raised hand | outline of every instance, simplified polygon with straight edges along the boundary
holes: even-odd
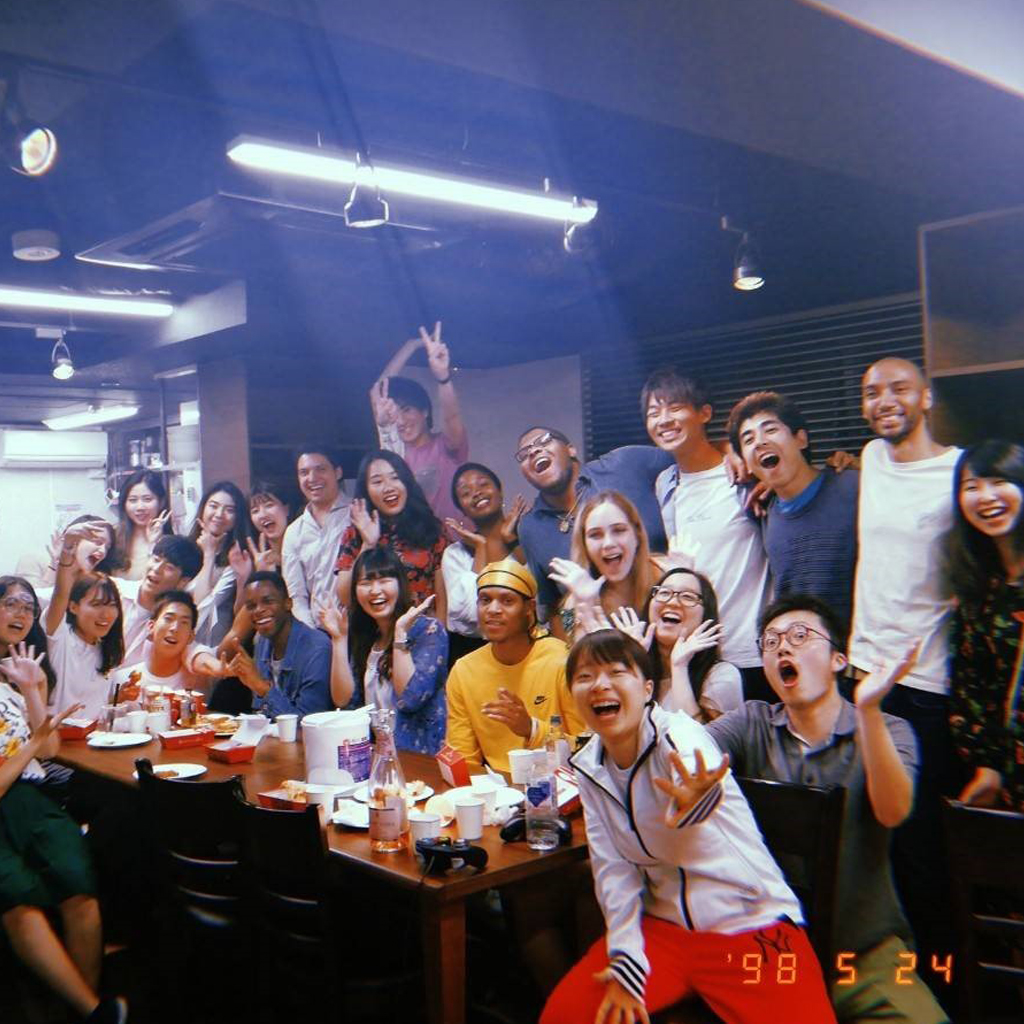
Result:
[[[518,529],[520,520],[527,510],[527,504],[522,495],[518,493],[513,502],[510,511],[503,516],[500,529],[500,535],[503,542],[511,548],[518,544]]]
[[[450,531],[454,533],[475,551],[486,543],[486,539],[482,534],[473,531],[460,522],[448,516],[445,520],[445,525]]]
[[[596,1015],[594,1024],[650,1024],[650,1019],[644,1003],[631,994],[618,980],[610,967],[593,975],[596,981],[606,986],[605,993]]]
[[[669,538],[668,551],[663,555],[653,555],[652,558],[662,575],[673,569],[682,569],[693,570],[696,566],[698,556],[701,549],[701,543],[691,534],[685,531]]]
[[[448,381],[450,377],[450,357],[447,345],[441,339],[441,322],[437,320],[432,333],[428,333],[424,326],[419,326],[419,335],[427,354],[428,364],[432,374],[438,382]]]
[[[370,391],[370,399],[375,421],[381,427],[388,426],[394,422],[397,417],[397,405],[389,395],[389,378],[386,376],[375,382]]]
[[[204,561],[208,563],[213,561],[217,554],[221,538],[204,529],[202,529],[197,540],[198,545],[202,551],[204,556]]]
[[[996,807],[1002,786],[1002,775],[994,769],[986,767],[977,767],[974,776],[964,788],[958,798],[960,802],[971,806]]]
[[[81,703],[75,703],[56,715],[49,715],[33,730],[31,739],[39,746],[43,745],[49,738],[67,719],[72,717],[85,706]]]
[[[515,734],[528,740],[532,733],[532,719],[522,699],[505,688],[499,688],[496,701],[485,703],[481,706],[482,713],[488,717],[504,724]]]
[[[101,544],[106,544],[108,540],[107,529],[96,521],[88,521],[68,526],[63,532],[63,550],[72,551],[82,539]]]
[[[228,562],[230,566],[234,571],[237,580],[240,582],[248,579],[252,572],[253,568],[253,561],[248,552],[242,549],[237,542],[232,544],[228,551]]]
[[[41,664],[45,656],[45,651],[36,656],[34,647],[21,642],[15,647],[9,649],[9,655],[0,662],[0,670],[9,683],[13,684],[22,694],[33,691],[37,692],[45,701],[47,680]]]
[[[426,612],[435,599],[435,595],[431,594],[422,602],[408,609],[397,620],[394,627],[394,638],[403,642],[407,636],[409,629],[418,617]]]
[[[836,474],[841,474],[846,468],[859,468],[860,464],[859,456],[850,453],[843,450],[837,450],[825,460],[825,464],[834,470]]]
[[[261,695],[263,689],[266,685],[260,676],[255,661],[244,649],[239,649],[227,665],[228,674],[236,677],[245,685]]]
[[[252,538],[247,538],[247,546],[255,571],[274,571],[277,567],[277,553],[271,545],[265,534],[260,533],[258,540],[258,545],[253,542]]]
[[[624,606],[613,611],[611,615],[611,621],[615,628],[636,640],[646,649],[650,650],[655,628],[654,624],[647,625],[632,607]]]
[[[361,536],[364,548],[374,547],[379,542],[380,536],[379,516],[376,509],[368,508],[367,503],[364,499],[357,499],[352,500],[351,507],[351,521]]]
[[[751,512],[757,518],[761,518],[767,515],[768,505],[774,491],[767,483],[760,481],[750,488],[743,505],[744,511]]]
[[[170,510],[166,509],[161,513],[153,518],[146,526],[146,538],[147,542],[151,547],[154,546],[163,534],[164,527],[170,516]]]
[[[723,627],[709,619],[704,621],[686,637],[681,636],[675,641],[671,654],[671,667],[680,667],[687,666],[695,655],[701,651],[714,648],[721,643],[723,636]]]
[[[729,756],[725,754],[717,768],[710,770],[706,768],[702,752],[698,749],[694,750],[695,770],[692,774],[687,770],[680,754],[674,750],[669,753],[670,760],[678,776],[678,780],[673,779],[655,778],[653,783],[672,800],[666,812],[665,823],[670,827],[676,827],[701,798],[725,776],[729,766]]]
[[[877,662],[873,670],[861,679],[854,692],[854,704],[858,709],[863,710],[879,706],[886,695],[892,690],[893,686],[909,674],[916,663],[920,652],[921,641],[919,640],[906,649],[900,659],[882,659]]]
[[[742,457],[730,447],[724,454],[723,462],[728,482],[732,485],[736,485],[744,483],[750,478],[750,474]]]
[[[550,561],[549,579],[561,586],[572,596],[577,603],[599,603],[601,589],[606,579],[603,575],[594,579],[587,570],[570,560],[556,557]]]
[[[333,640],[340,640],[347,639],[349,628],[349,618],[347,609],[334,604],[324,605],[318,603],[318,618],[322,627]]]
[[[51,535],[48,545],[48,551],[50,558],[50,568],[56,570],[63,544],[63,531],[56,529]]]

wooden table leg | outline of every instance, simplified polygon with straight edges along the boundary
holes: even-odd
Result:
[[[466,937],[464,900],[459,899],[443,902],[434,893],[426,892],[421,899],[421,930],[428,1015],[431,1024],[465,1024],[466,971]]]

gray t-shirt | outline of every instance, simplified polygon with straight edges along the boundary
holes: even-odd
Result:
[[[722,751],[729,754],[733,771],[740,776],[814,786],[842,785],[847,790],[839,864],[834,949],[861,953],[894,934],[909,942],[913,939],[894,889],[889,854],[891,830],[877,822],[867,793],[864,769],[856,739],[856,711],[845,699],[832,736],[822,745],[811,748],[790,730],[785,705],[752,701],[704,726]],[[911,727],[903,719],[884,714],[885,722],[902,762],[916,782],[918,762],[917,744]]]

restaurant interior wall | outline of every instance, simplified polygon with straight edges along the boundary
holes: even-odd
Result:
[[[765,389],[778,390],[795,400],[807,419],[816,459],[839,449],[856,452],[871,435],[861,415],[860,381],[869,363],[888,354],[923,362],[921,298],[913,292],[865,302],[813,310],[796,315],[763,319],[644,339],[629,350],[594,350],[584,355],[583,390],[587,454],[592,456],[624,443],[650,443],[638,402],[643,382],[653,369],[669,365],[702,378],[712,393],[714,413],[708,432],[713,438],[724,437],[724,424],[733,405],[748,392]]]

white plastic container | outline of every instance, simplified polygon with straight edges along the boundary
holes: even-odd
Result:
[[[340,784],[356,783],[369,778],[372,751],[370,736],[370,715],[365,709],[360,710],[324,712],[307,715],[301,721],[307,779],[316,771],[318,780]]]

